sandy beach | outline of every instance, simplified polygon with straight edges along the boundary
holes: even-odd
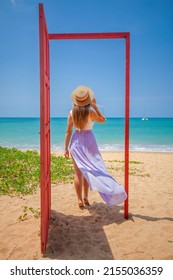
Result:
[[[61,184],[52,186],[52,199],[50,228],[46,254],[41,256],[40,247],[40,219],[35,218],[34,215],[40,206],[40,193],[38,188],[36,194],[20,197],[0,196],[1,227],[0,230],[0,259],[8,260],[9,259],[29,260],[42,259],[55,259],[68,260],[72,259],[105,260],[148,260],[152,259],[159,260],[173,260],[173,153],[130,152],[129,198],[129,220],[124,219],[123,205],[112,207],[106,206],[97,192],[90,192],[89,197],[91,206],[83,210],[78,208],[76,196],[73,184]],[[124,181],[123,164],[124,156],[122,152],[102,152],[103,158],[112,176],[120,183],[124,186]],[[24,218],[24,209],[25,205],[27,210],[27,214]],[[17,219],[21,216],[23,217],[23,221]],[[60,156],[63,152],[55,152]],[[33,212],[28,209],[33,209]]]

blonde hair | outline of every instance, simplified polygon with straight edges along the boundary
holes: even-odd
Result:
[[[89,105],[83,106],[78,106],[74,105],[72,112],[72,114],[73,122],[75,126],[78,129],[82,129],[80,130],[84,129],[84,128],[87,123],[89,115],[90,103]]]

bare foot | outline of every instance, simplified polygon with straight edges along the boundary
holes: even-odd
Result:
[[[89,198],[84,198],[83,201],[84,199],[84,203],[87,207],[88,206],[90,205],[88,199]]]
[[[84,205],[82,201],[80,200],[79,199],[78,204],[79,208],[82,209],[84,208]]]

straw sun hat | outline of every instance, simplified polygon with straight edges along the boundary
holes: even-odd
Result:
[[[73,104],[79,106],[84,106],[89,105],[92,101],[94,97],[94,95],[93,91],[89,88],[85,86],[80,86],[78,87],[72,92],[71,97]]]

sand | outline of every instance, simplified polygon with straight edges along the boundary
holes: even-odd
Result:
[[[17,219],[24,215],[23,206],[31,207],[36,211],[40,206],[40,195],[39,188],[34,195],[21,197],[0,196],[0,210],[1,216],[0,239],[0,259],[7,260],[12,259],[24,260],[28,259],[32,260],[39,259],[49,260],[53,259],[70,260],[84,259],[93,260],[161,260],[173,260],[173,153],[148,153],[130,152],[130,160],[144,162],[141,164],[130,163],[130,170],[131,174],[129,178],[129,220],[124,220],[123,204],[119,206],[111,207],[106,206],[97,192],[90,192],[89,196],[90,200],[91,206],[83,210],[78,208],[73,184],[60,184],[52,187],[52,205],[49,235],[46,254],[42,255],[40,251],[40,219],[36,219],[31,211],[27,210],[27,215],[22,222]],[[122,169],[123,163],[119,162],[114,162],[111,160],[123,160],[123,153],[119,152],[104,152],[102,154],[106,164],[109,168],[110,172],[116,179],[120,183],[124,185],[124,174]],[[62,155],[62,151],[58,153]]]

